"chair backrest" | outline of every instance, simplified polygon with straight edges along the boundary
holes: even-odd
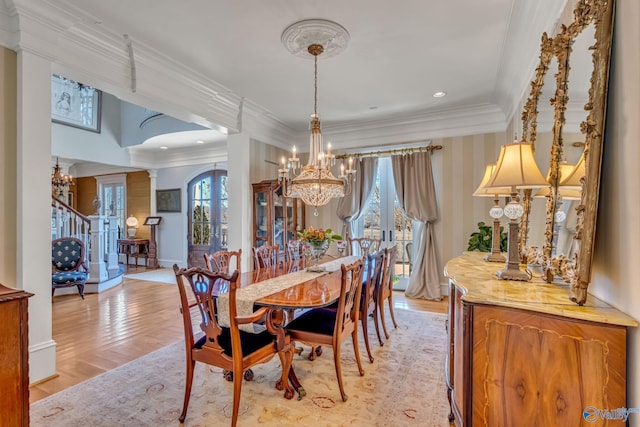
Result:
[[[217,321],[217,296],[222,288],[229,287],[229,313],[231,328],[231,334],[237,333],[239,337],[239,331],[234,321],[237,313],[235,298],[238,274],[237,270],[231,275],[200,268],[181,269],[174,264],[173,269],[175,274],[179,292],[185,337],[185,344],[188,352],[196,346],[193,330],[192,307],[197,307],[200,317],[198,324],[206,337],[201,347],[202,351],[208,353],[207,363],[217,366],[226,366],[232,362],[231,354],[225,354],[225,349],[219,340],[222,333],[222,328]],[[194,303],[189,302],[191,295],[196,298]]]
[[[394,246],[384,249],[385,254],[385,258],[383,276],[382,282],[380,286],[380,291],[379,298],[385,299],[391,292],[393,288],[393,282],[395,275],[395,266],[397,258],[397,245],[392,245]]]
[[[207,269],[216,272],[221,272],[229,275],[234,270],[240,270],[241,266],[241,257],[242,249],[238,249],[238,251],[229,251],[225,249],[209,254],[204,255],[205,262]],[[231,267],[232,263],[232,259],[235,259],[235,267]]]
[[[83,265],[85,248],[83,243],[80,239],[72,237],[64,237],[52,240],[52,266],[58,271],[78,271]]]
[[[298,240],[290,240],[287,245],[287,252],[289,261],[299,261],[301,257],[301,252],[302,246]]]
[[[254,260],[254,269],[267,268],[278,265],[279,245],[264,245],[262,246],[253,248]]]
[[[379,292],[380,287],[382,283],[383,277],[385,258],[385,250],[379,250],[369,255],[368,254],[366,268],[366,288],[363,292],[362,299],[361,316],[370,314],[370,309],[375,306],[375,300],[376,296]]]
[[[341,264],[341,292],[338,304],[334,333],[334,337],[349,333],[357,326],[357,322],[359,318],[360,303],[362,288],[362,283],[364,263],[362,260],[358,260],[349,265]]]
[[[381,243],[381,239],[376,239],[365,237],[360,237],[356,238],[347,238],[349,245],[350,250],[352,254],[362,256],[365,260],[369,253],[373,253],[379,249]]]

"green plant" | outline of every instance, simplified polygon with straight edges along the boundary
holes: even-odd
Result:
[[[327,244],[331,244],[335,240],[342,240],[342,237],[340,235],[333,233],[332,229],[314,229],[311,225],[309,228],[297,233],[300,241],[308,243],[314,245],[320,245],[324,242],[327,242]]]
[[[492,226],[488,226],[483,222],[479,222],[478,225],[479,231],[473,232],[470,237],[467,250],[470,251],[491,252],[492,248]],[[507,234],[504,230],[504,227],[500,226],[500,248],[501,252],[507,252]]]

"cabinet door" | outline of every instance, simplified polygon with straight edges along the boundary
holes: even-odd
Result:
[[[254,195],[254,246],[259,247],[269,243],[269,225],[270,221],[269,208],[270,210],[269,201],[269,193],[266,191],[261,191],[255,190]]]
[[[273,219],[273,233],[272,244],[279,246],[280,250],[286,250],[286,243],[287,243],[285,230],[286,218],[286,209],[285,200],[288,200],[282,195],[281,186],[275,191],[273,193],[273,200],[274,210]]]

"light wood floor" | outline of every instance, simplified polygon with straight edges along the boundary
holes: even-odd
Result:
[[[77,295],[54,296],[53,301],[52,335],[57,344],[56,363],[57,376],[30,386],[30,400],[33,402],[124,364],[170,344],[183,339],[182,318],[178,309],[179,299],[177,286],[169,284],[129,279],[125,278],[122,284],[99,294],[87,294],[84,301]],[[403,292],[393,292],[394,307],[411,310],[447,313],[447,299],[438,302],[405,298]],[[143,272],[145,267],[130,267],[128,273]]]

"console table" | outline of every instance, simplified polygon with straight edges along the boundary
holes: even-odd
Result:
[[[149,250],[149,239],[122,239],[117,241],[119,248],[119,253],[126,256],[126,264],[129,265],[129,257],[133,257],[135,260],[135,265],[138,266],[138,258],[144,258],[145,262],[145,266],[147,266],[147,262]]]
[[[444,269],[450,285],[448,325],[449,347],[446,375],[451,412],[450,417],[457,426],[582,426],[588,416],[588,409],[613,410],[626,407],[626,356],[627,328],[639,326],[633,318],[589,294],[585,306],[579,306],[569,300],[569,285],[549,284],[536,277],[530,282],[508,281],[497,279],[495,274],[504,264],[483,261],[482,253],[470,252],[449,261]]]

